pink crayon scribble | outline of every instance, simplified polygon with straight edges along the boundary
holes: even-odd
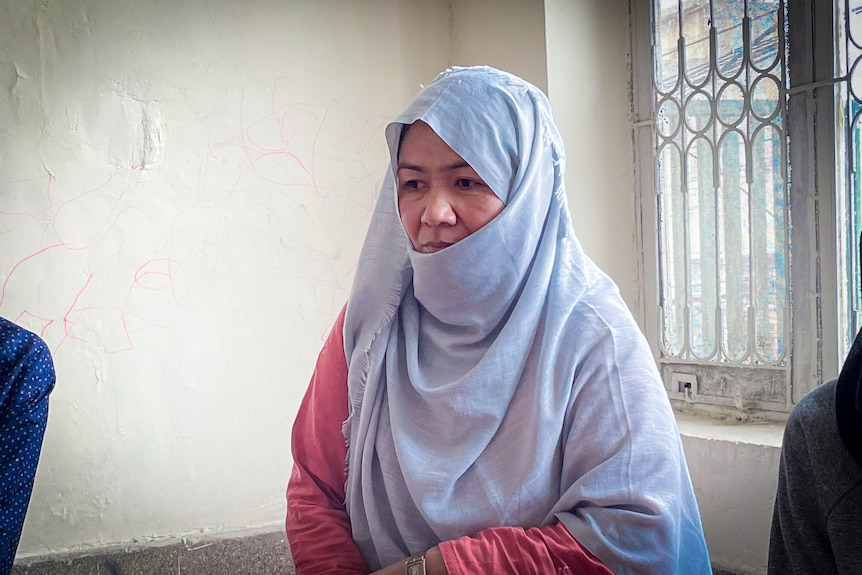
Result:
[[[64,334],[63,338],[60,342],[57,347],[61,346],[64,341],[68,338],[75,339],[79,341],[84,341],[82,338],[72,335],[72,329],[76,322],[69,318],[75,309],[81,296],[90,284],[95,272],[92,272],[88,277],[86,281],[76,294],[71,304],[64,315],[62,319]]]
[[[114,227],[119,214],[117,207],[123,199],[131,186],[132,182],[131,177],[133,173],[140,170],[140,166],[135,166],[130,169],[112,173],[103,183],[92,189],[88,190],[61,203],[58,207],[51,221],[51,228],[57,238],[61,238],[62,234],[57,229],[57,221],[63,211],[81,199],[104,190],[113,180],[115,176],[122,175],[128,176],[127,180],[111,206],[107,217],[98,230],[96,239],[90,243],[80,246],[73,246],[61,241],[66,248],[72,250],[82,250],[91,248],[102,241]]]
[[[317,310],[335,318],[343,305],[342,295],[355,271],[355,264],[348,266],[341,246],[328,242],[306,244],[307,238],[338,222],[357,223],[372,212],[380,175],[365,163],[365,154],[381,136],[384,119],[341,106],[334,97],[322,105],[288,102],[288,78],[276,78],[270,87],[269,100],[257,116],[242,91],[232,119],[226,123],[203,117],[192,126],[205,130],[205,135],[194,142],[199,148],[187,180],[180,177],[158,182],[159,171],[144,171],[141,165],[110,171],[93,188],[69,191],[70,183],[47,172],[40,206],[29,213],[13,214],[12,225],[36,227],[31,248],[17,256],[0,284],[0,308],[5,304],[13,280],[31,281],[40,270],[31,264],[49,255],[63,254],[104,255],[125,246],[132,215],[143,214],[159,222],[148,239],[146,252],[116,252],[120,269],[111,261],[107,271],[97,266],[73,295],[68,292],[59,305],[41,292],[42,281],[54,286],[68,284],[68,278],[54,277],[40,281],[31,306],[16,311],[18,317],[63,343],[68,339],[85,341],[110,354],[136,349],[135,340],[144,329],[174,329],[172,312],[184,310],[190,287],[178,282],[178,273],[196,252],[185,249],[189,228],[214,214],[226,221],[237,215],[235,222],[265,213],[268,198],[279,197],[278,209],[298,209],[309,217],[293,215],[294,228],[279,228],[279,238],[260,260],[249,246],[248,257],[260,266],[260,278],[300,278],[310,286],[321,286],[333,294],[319,301]],[[350,118],[354,148],[347,158],[335,158],[350,168],[352,177],[337,190],[320,171],[324,165],[319,150],[333,133],[328,129],[345,117]],[[158,184],[176,192],[165,205],[167,216],[157,217],[133,190],[142,189],[143,184]],[[53,313],[43,310],[52,303],[58,307]],[[272,220],[278,222],[282,214],[272,213]],[[250,205],[256,212],[240,213]],[[104,293],[115,291],[113,302]],[[241,245],[245,238],[241,235],[234,240]],[[81,222],[83,213],[92,221]],[[88,332],[87,325],[99,326]],[[279,239],[285,247],[278,251]]]
[[[51,250],[61,247],[65,247],[62,243],[58,243],[43,248],[21,259],[13,265],[9,273],[3,283],[2,288],[0,288],[0,307],[3,304],[8,284],[17,269],[26,262],[43,254]]]
[[[25,323],[29,325],[37,322],[41,322],[42,326],[39,330],[40,337],[44,337],[45,331],[54,323],[53,319],[48,318],[36,315],[26,310],[24,310],[15,317],[15,323],[21,324]]]
[[[170,258],[159,258],[149,260],[137,268],[134,274],[134,279],[132,284],[129,289],[130,290],[136,287],[150,290],[159,291],[166,288],[170,289],[173,294],[172,279],[170,268],[171,261]],[[162,263],[166,264],[167,271],[156,271],[152,269],[157,263]],[[160,281],[152,282],[153,278],[167,278],[169,284],[165,285]]]
[[[120,207],[133,182],[131,176],[141,168],[137,166],[126,170],[114,171],[100,185],[77,194],[66,200],[57,201],[52,189],[57,182],[53,174],[48,173],[45,188],[45,196],[48,206],[28,221],[40,221],[41,243],[46,238],[54,236],[54,242],[39,248],[17,260],[10,268],[0,287],[0,307],[6,302],[10,284],[15,278],[23,273],[27,276],[38,272],[24,272],[29,264],[51,252],[55,252],[59,249],[71,253],[82,252],[90,250],[102,242],[115,229],[117,218],[126,211],[136,208]],[[97,230],[96,236],[87,242],[75,244],[64,239],[62,234],[57,228],[57,223],[64,211],[83,198],[104,192],[114,194],[107,214],[100,221],[88,222],[89,228]],[[75,331],[75,325],[88,313],[98,308],[78,306],[82,295],[91,285],[96,272],[91,272],[84,284],[75,294],[70,304],[66,306],[62,317],[47,317],[45,313],[41,313],[29,308],[22,309],[15,317],[29,324],[39,324],[39,333],[44,339],[52,326],[62,325],[62,332],[57,347],[63,344],[67,338],[86,342],[84,337]],[[118,176],[128,176],[118,193],[107,190],[107,186]],[[42,291],[44,279],[39,281],[34,304],[44,305]],[[68,283],[64,278],[51,278],[53,285]],[[49,217],[41,216],[53,210]]]

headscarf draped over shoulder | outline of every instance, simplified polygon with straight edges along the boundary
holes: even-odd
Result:
[[[575,538],[616,573],[710,573],[708,555],[676,425],[651,352],[613,282],[587,258],[574,235],[564,192],[564,149],[544,93],[515,76],[487,67],[451,68],[436,78],[386,131],[391,160],[360,256],[345,319],[344,338],[348,369],[349,415],[342,428],[348,443],[346,501],[354,538],[373,570],[439,543],[497,526],[540,526],[562,521]],[[401,130],[421,119],[476,171],[506,205],[502,212],[480,230],[437,253],[414,252],[398,215],[395,171]]]

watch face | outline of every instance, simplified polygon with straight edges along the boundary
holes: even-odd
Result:
[[[425,564],[424,557],[412,561],[406,565],[405,575],[426,575]]]

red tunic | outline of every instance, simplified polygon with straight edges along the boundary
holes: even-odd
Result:
[[[291,443],[294,463],[287,491],[288,509],[286,521],[287,537],[298,575],[369,575],[369,567],[352,539],[350,520],[345,507],[345,494],[347,448],[341,425],[348,417],[347,365],[343,345],[344,310],[342,310],[319,356],[314,373],[294,423]],[[500,527],[487,528],[471,536],[440,543],[439,547],[450,575],[487,574],[563,574],[613,575],[611,571],[577,542],[561,522],[540,528]]]

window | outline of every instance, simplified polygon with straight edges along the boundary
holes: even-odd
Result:
[[[841,149],[860,150],[862,127],[860,99],[837,116],[836,53],[862,54],[862,13],[857,37],[851,24],[844,36],[833,30],[832,22],[845,22],[829,1],[795,2],[784,0],[633,0],[633,91],[641,237],[644,247],[643,276],[646,332],[655,353],[668,394],[677,407],[688,405],[734,413],[739,417],[786,412],[801,395],[837,372],[839,349],[846,350],[858,320],[839,321],[838,308],[859,310],[859,290],[847,290],[854,280],[858,286],[859,263],[853,238],[859,234],[859,193],[835,194],[845,180],[859,188],[853,168],[843,169]],[[842,123],[850,126],[844,138],[836,138]],[[857,92],[862,97],[862,68]]]

